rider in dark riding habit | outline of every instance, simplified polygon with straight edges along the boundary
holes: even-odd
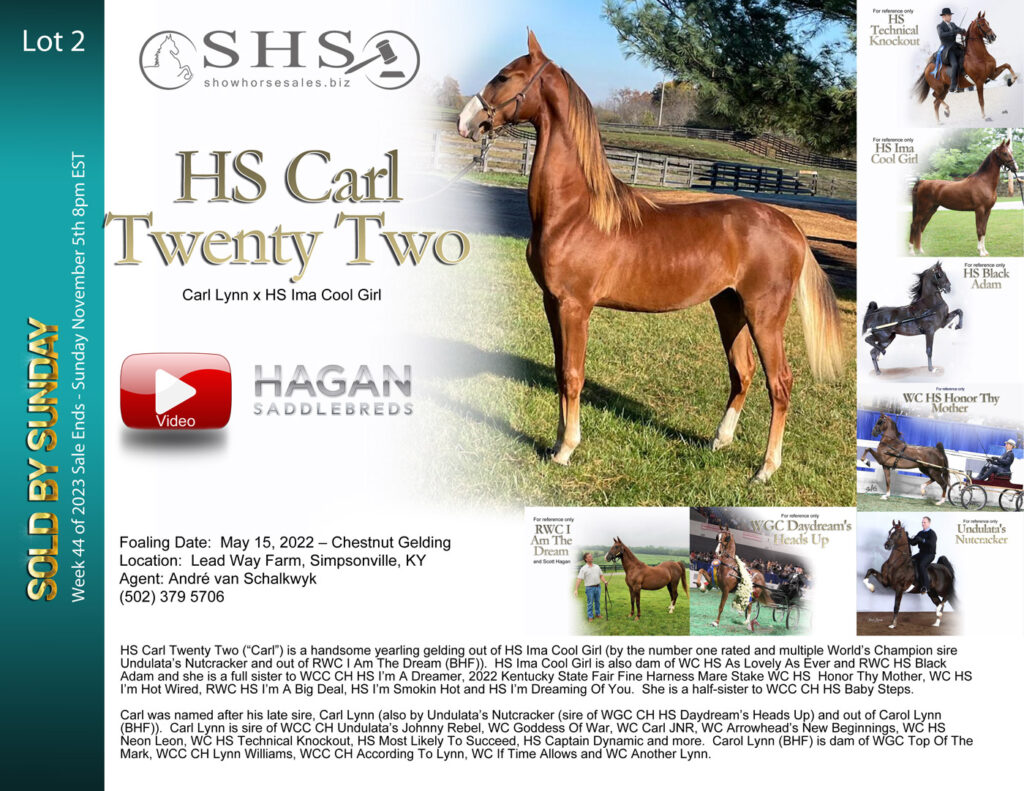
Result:
[[[949,61],[951,69],[951,77],[950,88],[952,92],[958,93],[963,91],[959,83],[964,53],[964,49],[958,42],[957,36],[962,34],[966,37],[967,31],[952,21],[952,11],[947,7],[942,9],[941,15],[942,21],[937,27],[939,38],[943,48],[949,53]]]
[[[987,462],[983,467],[978,477],[973,479],[975,481],[982,481],[987,480],[993,474],[997,474],[1008,477],[1011,475],[1011,468],[1015,459],[1014,450],[1016,443],[1013,439],[1008,439],[1004,445],[1004,453],[1000,456],[996,456],[988,457]]]
[[[917,593],[927,593],[927,588],[928,579],[927,570],[935,556],[937,540],[935,532],[931,528],[931,521],[929,517],[922,517],[922,529],[914,536],[908,539],[910,545],[918,546],[918,553],[912,557],[915,569],[917,584]]]

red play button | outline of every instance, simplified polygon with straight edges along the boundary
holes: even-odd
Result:
[[[221,355],[194,353],[153,353],[128,356],[122,364],[120,384],[122,421],[130,428],[175,430],[220,428],[227,424],[231,409],[231,377],[229,362]]]

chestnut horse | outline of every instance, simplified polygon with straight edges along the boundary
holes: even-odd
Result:
[[[890,630],[896,626],[902,596],[916,586],[916,576],[906,530],[900,521],[894,520],[884,546],[885,550],[891,550],[889,558],[883,563],[881,572],[871,568],[864,574],[863,583],[869,591],[874,592],[875,588],[869,579],[873,575],[882,585],[891,589],[895,592],[893,620],[889,626]],[[934,628],[940,626],[945,603],[951,601],[956,604],[954,571],[946,556],[940,556],[935,563],[929,565],[927,569],[928,579],[928,594],[936,608],[936,620],[933,624]]]
[[[912,221],[910,231],[910,255],[923,253],[921,237],[926,226],[934,214],[941,207],[957,211],[974,211],[976,218],[977,247],[979,256],[990,255],[985,246],[985,237],[990,214],[995,203],[1001,168],[1005,167],[1016,176],[1017,168],[1008,137],[988,154],[976,172],[959,181],[939,180],[917,180],[912,189]]]
[[[459,133],[476,141],[507,124],[530,122],[538,134],[527,195],[533,228],[527,250],[528,265],[541,290],[552,337],[561,413],[552,461],[566,466],[581,440],[580,405],[590,315],[594,307],[643,312],[670,312],[711,300],[728,361],[731,391],[711,449],[726,448],[732,441],[755,368],[755,346],[765,371],[772,412],[766,454],[754,480],[765,483],[780,465],[786,416],[790,405],[793,378],[784,347],[783,331],[795,293],[801,309],[811,369],[817,377],[836,378],[841,368],[841,329],[838,309],[831,285],[813,256],[804,233],[789,216],[765,204],[743,198],[673,205],[671,193],[642,193],[615,179],[605,155],[592,105],[570,75],[549,60],[530,31],[527,54],[512,61],[466,104],[458,119]]]
[[[960,80],[960,88],[969,86],[968,77],[975,87],[982,117],[987,123],[993,120],[985,115],[984,86],[986,82],[994,80],[1005,71],[1010,71],[1010,76],[1005,78],[1008,86],[1012,86],[1017,80],[1017,75],[1009,64],[996,65],[996,60],[987,52],[986,43],[992,43],[997,39],[982,11],[968,26]],[[934,109],[936,121],[940,123],[939,112],[940,104],[944,109],[944,114],[948,118],[950,114],[949,106],[944,100],[951,89],[951,67],[943,66],[936,77],[934,53],[914,87],[919,102],[924,102],[930,89],[934,98]]]
[[[948,460],[942,443],[938,442],[935,447],[921,446],[912,446],[905,442],[894,418],[881,412],[872,430],[871,437],[881,437],[876,448],[866,448],[860,459],[870,465],[869,454],[882,466],[886,484],[886,493],[879,499],[888,500],[892,492],[891,474],[893,469],[919,469],[930,479],[921,486],[920,494],[924,497],[928,485],[933,482],[939,485],[943,493],[937,504],[945,503],[949,487]]]
[[[635,605],[635,619],[640,621],[640,594],[642,590],[655,590],[668,587],[671,600],[668,612],[673,614],[676,603],[678,587],[681,583],[685,594],[689,599],[689,586],[686,573],[686,567],[683,563],[675,561],[665,561],[655,566],[651,566],[639,560],[620,538],[616,537],[613,545],[605,555],[606,561],[621,559],[626,575],[626,584],[630,592],[631,607],[629,617],[633,618]]]
[[[728,596],[734,593],[740,594],[745,586],[749,591],[746,595],[746,601],[738,601],[739,607],[744,612],[746,628],[752,632],[759,622],[752,618],[753,603],[757,601],[768,606],[775,606],[766,586],[764,576],[760,571],[748,569],[736,555],[735,543],[729,529],[724,529],[719,532],[712,569],[714,584],[722,591],[717,618],[711,624],[717,628]]]

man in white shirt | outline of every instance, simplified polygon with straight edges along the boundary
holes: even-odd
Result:
[[[600,603],[600,597],[601,585],[607,582],[599,566],[594,564],[592,552],[584,555],[584,563],[578,572],[574,593],[578,597],[580,582],[584,583],[586,593],[588,622],[592,622],[595,618],[601,618]]]

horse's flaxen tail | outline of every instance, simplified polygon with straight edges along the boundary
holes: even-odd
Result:
[[[926,70],[920,76],[914,86],[913,93],[916,95],[918,102],[924,102],[928,95],[930,90],[926,77]]]
[[[802,318],[809,361],[813,375],[819,379],[833,380],[838,378],[843,366],[842,332],[839,309],[831,284],[807,244],[797,294],[797,299]]]

